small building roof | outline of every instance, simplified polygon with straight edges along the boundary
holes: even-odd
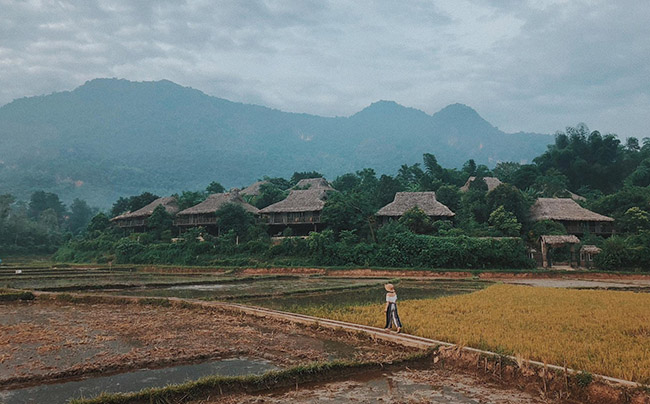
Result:
[[[483,180],[486,184],[488,189],[487,193],[493,190],[497,187],[503,183],[496,177],[483,177]],[[466,182],[460,189],[461,192],[465,192],[468,191],[471,183],[476,180],[477,176],[470,176]]]
[[[593,254],[597,254],[601,252],[602,250],[598,247],[594,245],[583,245],[580,250],[580,252],[590,253]]]
[[[264,180],[262,181],[258,181],[239,191],[239,193],[243,195],[256,196],[260,194],[260,188],[262,185],[270,183],[269,181]]]
[[[229,193],[210,194],[206,200],[196,205],[182,211],[177,214],[179,216],[198,214],[207,214],[214,213],[223,206],[229,203],[240,205],[247,211],[254,214],[258,214],[259,210],[256,207],[249,204],[240,196],[238,192],[227,192]]]
[[[325,178],[309,178],[307,179],[302,179],[292,188],[297,190],[304,189],[315,189],[334,190]]]
[[[614,219],[591,211],[580,206],[577,202],[570,198],[538,198],[530,209],[531,219],[534,221],[547,220],[572,221],[614,222]]]
[[[285,213],[298,212],[321,211],[324,207],[327,196],[328,189],[322,188],[309,188],[311,189],[299,190],[291,190],[287,198],[281,201],[266,207],[258,212],[262,214],[273,213]]]
[[[438,201],[434,192],[398,192],[395,196],[394,201],[383,207],[375,214],[378,216],[385,216],[394,217],[401,216],[407,211],[417,206],[424,211],[427,216],[448,217],[452,217],[456,215],[448,207]]]
[[[580,240],[574,235],[542,235],[540,238],[543,243],[550,245],[575,244],[580,243]]]
[[[171,196],[169,197],[165,197],[159,198],[155,200],[147,205],[137,210],[132,212],[128,212],[117,216],[111,219],[112,221],[126,219],[130,219],[150,216],[158,205],[162,205],[168,213],[173,215],[179,211],[176,197]]]

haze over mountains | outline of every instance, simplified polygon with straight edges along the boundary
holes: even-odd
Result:
[[[58,193],[65,202],[79,196],[95,206],[108,207],[116,198],[149,191],[161,194],[202,189],[212,181],[218,181],[227,187],[245,186],[264,175],[289,177],[294,171],[318,171],[330,178],[367,167],[373,168],[379,173],[395,174],[400,165],[420,162],[424,153],[433,153],[444,167],[459,167],[470,158],[493,167],[498,161],[526,162],[540,154],[553,139],[547,135],[526,133],[506,134],[483,119],[469,106],[453,104],[432,115],[388,101],[379,101],[349,117],[328,117],[284,112],[261,106],[230,102],[168,81],[140,82],[112,79],[95,79],[72,91],[16,100],[0,108],[0,193],[11,193],[25,200],[33,190],[42,189]]]

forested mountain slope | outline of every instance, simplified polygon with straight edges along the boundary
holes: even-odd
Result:
[[[58,193],[65,202],[79,196],[95,206],[106,207],[119,196],[135,194],[148,190],[162,195],[189,189],[202,189],[215,179],[227,186],[244,186],[264,175],[290,176],[293,171],[316,170],[329,177],[371,166],[379,173],[393,173],[405,162],[417,163],[425,152],[434,153],[442,165],[456,168],[469,159],[492,166],[499,161],[528,161],[543,152],[552,139],[549,135],[520,133],[507,134],[492,126],[469,107],[459,104],[451,105],[432,115],[388,101],[380,101],[349,117],[328,117],[284,112],[260,106],[232,102],[166,81],[140,82],[112,79],[95,79],[72,91],[19,99],[0,108],[0,193],[11,193],[25,200],[32,191],[40,189]]]

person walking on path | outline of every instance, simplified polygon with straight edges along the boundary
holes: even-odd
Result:
[[[385,329],[390,330],[393,324],[396,328],[396,332],[398,333],[401,331],[402,325],[398,314],[396,302],[397,300],[397,295],[395,289],[393,285],[389,283],[384,285],[386,292],[387,290],[386,299],[386,303],[384,311],[386,314],[386,322]]]

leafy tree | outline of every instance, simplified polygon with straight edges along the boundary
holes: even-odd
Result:
[[[238,237],[243,238],[247,235],[249,230],[255,223],[255,217],[241,206],[237,204],[228,203],[224,205],[215,212],[220,233],[226,233],[230,231],[234,232]]]
[[[477,174],[477,166],[474,160],[470,159],[465,163],[464,164],[462,168],[462,172],[467,176],[465,177],[476,176]]]
[[[177,197],[179,209],[183,210],[196,205],[202,202],[206,199],[206,195],[202,192],[192,191],[183,191],[181,195]],[[210,185],[215,184],[214,182]]]
[[[484,181],[475,180],[471,184],[476,184],[474,183],[483,184],[484,189],[477,190],[478,185],[474,187],[470,185],[470,189],[462,194],[461,200],[460,219],[467,227],[472,220],[479,224],[486,223],[489,216],[489,211],[486,200],[486,191],[487,187]]]
[[[640,187],[626,186],[619,191],[601,198],[591,204],[590,208],[598,213],[612,217],[616,220],[615,225],[618,226],[618,223],[623,216],[630,208],[637,207],[643,211],[650,212],[650,187]]]
[[[427,173],[434,179],[443,180],[444,176],[444,169],[439,165],[435,156],[429,153],[425,153],[423,156],[424,164]]]
[[[11,205],[15,202],[15,198],[13,195],[9,194],[2,194],[4,195],[0,195],[0,220],[3,220],[7,218],[11,209]]]
[[[566,235],[567,233],[566,228],[560,223],[549,220],[543,220],[534,223],[528,233],[528,241],[534,243],[538,240],[541,235]]]
[[[357,230],[367,234],[371,229],[371,218],[373,218],[374,210],[365,198],[359,193],[331,193],[324,207],[321,216],[321,220],[332,230],[338,235],[341,231],[347,231]]]
[[[105,214],[100,212],[91,219],[87,227],[87,232],[102,232],[109,228],[110,224],[109,218]]]
[[[469,183],[468,189],[472,191],[476,191],[486,193],[488,192],[488,188],[487,184],[482,176],[476,176],[474,180]]]
[[[505,183],[514,183],[514,179],[515,175],[521,168],[521,164],[514,162],[499,162],[492,171],[495,176]]]
[[[431,233],[432,229],[432,221],[426,214],[423,210],[416,206],[412,208],[405,212],[399,220],[400,223],[405,226],[414,233],[419,234],[427,234]]]
[[[423,190],[422,187],[423,180],[426,181],[426,177],[424,172],[421,168],[419,162],[410,166],[406,164],[402,165],[398,171],[396,178],[402,185],[403,188],[412,191],[419,191]]]
[[[457,212],[460,208],[461,195],[460,191],[458,187],[453,185],[442,185],[436,192],[436,199],[445,205],[454,212]]]
[[[361,178],[356,175],[351,173],[347,173],[336,178],[332,183],[332,187],[341,192],[346,192],[356,190],[360,186],[361,182]]]
[[[647,158],[642,161],[630,175],[626,178],[625,182],[627,185],[645,187],[650,186],[650,158]]]
[[[402,183],[398,180],[388,175],[382,175],[379,179],[377,187],[376,203],[380,207],[384,206],[393,201],[396,193],[404,190]]]
[[[504,208],[504,206],[499,206],[491,213],[488,221],[491,227],[495,229],[500,235],[514,237],[518,236],[522,226],[517,220],[517,217],[512,213]]]
[[[320,173],[315,171],[310,171],[308,172],[294,172],[290,180],[290,184],[293,186],[297,184],[300,180],[305,179],[317,178],[321,178],[324,176]]]
[[[502,207],[507,211],[513,213],[520,224],[527,220],[530,205],[522,193],[515,187],[509,184],[501,184],[486,195],[486,200],[489,211],[495,211],[498,207]]]
[[[91,209],[85,201],[76,198],[70,206],[70,214],[67,223],[68,228],[73,234],[77,234],[85,229],[92,217],[93,213],[93,209]]]
[[[291,187],[291,185],[290,181],[280,177],[271,177],[265,176],[264,175],[263,180],[267,181],[273,184],[282,190],[286,190]]]
[[[280,201],[286,198],[287,193],[274,183],[267,183],[260,186],[260,193],[256,196],[251,199],[251,203],[259,209],[264,208]]]
[[[567,188],[568,184],[568,180],[566,176],[562,174],[558,169],[551,168],[543,175],[537,178],[533,186],[538,196],[545,197],[565,197],[569,196]]]
[[[57,212],[53,208],[48,208],[41,212],[38,218],[38,222],[47,233],[50,234],[57,233],[59,230],[59,221]]]
[[[32,218],[39,218],[44,211],[51,210],[54,214],[58,223],[61,223],[66,210],[65,205],[61,202],[56,194],[43,191],[36,191],[31,196],[29,206],[28,215]]]
[[[163,236],[168,235],[171,237],[171,232],[173,228],[173,221],[172,217],[165,209],[162,205],[158,205],[154,210],[147,220],[147,224],[148,232],[152,235],[155,240],[159,240],[163,239]]]
[[[527,165],[523,165],[516,171],[512,174],[512,184],[521,190],[526,190],[534,184],[536,180],[541,174],[540,169],[535,165],[529,164]]]
[[[618,222],[619,228],[626,232],[633,233],[637,233],[642,230],[650,230],[650,215],[647,211],[643,210],[636,206],[635,206],[628,209],[623,216]]]
[[[213,194],[224,193],[225,189],[219,182],[213,181],[206,188],[206,193],[209,194]]]
[[[145,206],[159,198],[160,197],[149,192],[144,192],[140,195],[132,196],[127,198],[121,197],[114,203],[110,212],[111,217],[114,217],[126,212],[130,211],[134,211],[139,209]]]
[[[597,189],[606,193],[613,192],[621,186],[622,179],[628,176],[632,171],[639,152],[634,147],[626,149],[620,144],[620,140],[613,134],[602,135],[597,131],[590,132],[586,125],[582,124],[575,127],[566,127],[566,133],[558,132],[556,135],[555,144],[550,146],[546,152],[533,160],[544,174],[551,169],[557,170],[567,178],[567,186],[572,189],[578,189],[586,185],[593,189]]]

